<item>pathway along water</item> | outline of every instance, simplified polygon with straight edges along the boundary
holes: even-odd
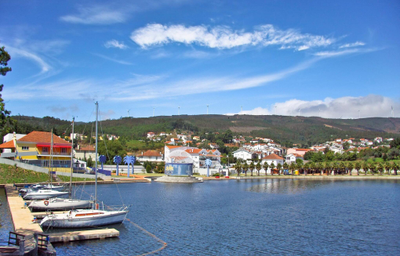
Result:
[[[399,229],[400,221],[398,217],[400,206],[400,181],[339,181],[287,180],[267,179],[265,180],[253,180],[206,182],[199,184],[166,184],[162,183],[140,184],[120,184],[119,189],[125,203],[132,204],[128,218],[167,243],[167,247],[156,255],[250,255],[273,254],[308,255],[330,255],[334,254],[357,255],[400,255]],[[160,242],[127,221],[120,225],[111,226],[120,230],[120,238],[97,241],[89,241],[55,245],[58,255],[142,255],[156,250],[163,246]],[[117,204],[118,193],[113,185],[101,185],[99,196],[107,204]],[[93,190],[93,185],[86,188]]]

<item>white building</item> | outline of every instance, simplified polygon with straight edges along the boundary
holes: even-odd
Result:
[[[233,152],[233,156],[237,159],[247,160],[251,160],[252,158],[252,153],[251,153],[248,151],[242,148],[239,149]]]
[[[159,152],[155,150],[148,150],[144,152],[143,152],[139,155],[137,155],[137,159],[141,162],[149,161],[150,162],[163,162],[163,155]]]

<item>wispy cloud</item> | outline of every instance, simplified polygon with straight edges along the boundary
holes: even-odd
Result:
[[[345,44],[340,46],[339,48],[349,48],[354,47],[363,46],[366,44],[363,42],[358,41],[354,43]]]
[[[314,55],[323,58],[334,57],[351,54],[358,53],[365,53],[377,51],[384,49],[382,48],[362,48],[364,49],[357,48],[353,48],[351,49],[340,50],[332,51],[324,51],[315,53]]]
[[[105,81],[95,81],[88,79],[68,79],[54,82],[42,83],[43,82],[38,83],[33,86],[24,84],[5,88],[4,93],[7,97],[7,99],[14,100],[27,100],[40,98],[43,99],[77,99],[77,95],[83,95],[92,92],[96,90],[96,85],[101,86],[105,86],[107,82]]]
[[[78,7],[78,14],[73,14],[67,15],[60,17],[60,20],[71,23],[91,25],[105,25],[125,22],[129,17],[129,13],[127,10],[112,8],[108,6],[102,5],[95,5],[91,6],[82,6]]]
[[[178,81],[158,81],[155,83],[149,83],[137,87],[133,90],[129,88],[118,91],[120,93],[109,99],[117,101],[126,101],[141,100],[170,97],[206,93],[222,91],[227,91],[238,90],[255,87],[262,86],[274,81],[280,80],[292,74],[305,69],[312,65],[312,64],[319,59],[315,59],[301,63],[292,68],[275,73],[261,76],[242,78],[233,76],[208,78],[200,77],[189,78]],[[188,85],[190,85],[190,89],[188,89]]]
[[[118,41],[114,39],[109,41],[108,41],[103,45],[107,48],[114,48],[125,49],[129,47],[125,45],[124,42],[118,42]]]
[[[94,55],[107,60],[117,63],[124,65],[134,65],[131,63],[126,61],[115,59],[101,54],[95,53],[91,53]]]
[[[322,100],[305,101],[303,100],[292,99],[285,102],[276,103],[270,108],[263,108],[259,107],[252,110],[239,112],[239,114],[258,115],[268,115],[273,114],[291,116],[318,116],[326,118],[341,118],[386,117],[391,116],[391,112],[392,106],[395,110],[400,108],[400,103],[393,100],[393,99],[379,95],[367,95],[369,96],[353,97],[343,97],[335,99],[329,98]]]
[[[146,26],[133,31],[130,38],[137,44],[144,49],[152,46],[161,45],[172,43],[182,43],[187,45],[196,44],[210,48],[225,49],[229,49],[242,46],[258,46],[256,45],[267,46],[274,45],[279,46],[283,49],[294,49],[299,51],[309,49],[316,47],[321,47],[330,45],[337,40],[319,35],[303,34],[294,29],[281,30],[270,24],[259,26],[252,32],[246,32],[242,30],[238,31],[233,31],[229,26],[223,26],[209,27],[204,25],[187,27],[183,25],[173,25],[169,26],[160,24],[149,24]]]
[[[50,64],[49,64],[42,58],[38,55],[31,51],[27,51],[22,49],[9,46],[5,45],[6,48],[13,57],[20,57],[28,59],[32,61],[38,65],[41,69],[41,72],[39,73],[44,73],[49,71],[52,68]]]

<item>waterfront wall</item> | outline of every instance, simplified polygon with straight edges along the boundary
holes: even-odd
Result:
[[[37,172],[49,174],[49,170],[45,168],[40,167],[33,165],[31,165],[17,161],[7,159],[3,158],[0,158],[0,164],[5,164],[14,166],[15,165],[20,168]],[[79,178],[94,179],[94,175],[73,173],[73,177]],[[55,171],[57,175],[66,176],[70,177],[70,172],[66,172],[58,171],[55,168],[54,172]],[[98,177],[102,179],[107,179],[105,175],[101,174],[98,173]]]

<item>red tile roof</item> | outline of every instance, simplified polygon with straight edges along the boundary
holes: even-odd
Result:
[[[0,145],[0,149],[4,149],[15,148],[14,141],[12,140],[10,141],[9,141]]]
[[[156,157],[161,157],[161,155],[158,151],[154,150],[148,150],[145,152],[138,156]]]
[[[284,160],[283,158],[273,153],[274,154],[271,154],[263,158],[263,159],[278,160]]]
[[[190,154],[197,154],[202,150],[200,149],[196,148],[194,149],[190,149],[184,150]]]
[[[166,145],[169,149],[178,148],[182,146],[178,146]]]
[[[50,132],[34,131],[30,133],[18,140],[18,142],[27,142],[46,143],[51,143],[51,134]],[[54,134],[53,135],[53,143],[56,144],[70,144],[69,142],[61,138]]]
[[[95,147],[92,145],[81,145],[77,151],[95,151]]]

